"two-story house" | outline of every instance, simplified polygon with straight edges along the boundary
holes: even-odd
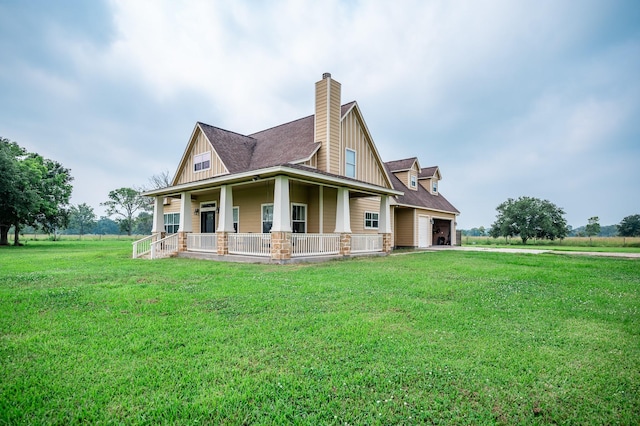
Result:
[[[341,104],[341,85],[326,72],[315,85],[315,114],[249,135],[243,135],[197,122],[178,165],[171,186],[144,193],[155,199],[152,235],[134,244],[134,257],[147,256],[153,258],[176,254],[223,260],[253,259],[281,263],[298,258],[350,256],[365,253],[389,253],[394,246],[427,247],[437,244],[455,244],[455,220],[459,212],[439,193],[440,170],[436,167],[421,168],[417,158],[383,163],[357,103]]]

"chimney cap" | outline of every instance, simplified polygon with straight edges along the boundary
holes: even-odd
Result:
[[[332,78],[331,77],[331,73],[327,72],[325,72],[324,74],[323,72],[322,79]]]

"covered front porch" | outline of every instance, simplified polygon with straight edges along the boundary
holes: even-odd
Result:
[[[282,263],[369,254],[388,254],[392,248],[390,196],[394,191],[366,184],[352,183],[348,186],[337,185],[333,182],[320,182],[299,176],[277,174],[273,176],[256,175],[250,181],[223,183],[171,193],[160,193],[155,196],[152,235],[133,243],[133,258],[159,258],[173,256],[195,257],[225,261],[249,261]],[[362,211],[361,205],[367,206],[367,212]]]

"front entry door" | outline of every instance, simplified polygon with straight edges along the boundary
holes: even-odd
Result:
[[[215,211],[205,211],[201,213],[201,233],[215,233]]]

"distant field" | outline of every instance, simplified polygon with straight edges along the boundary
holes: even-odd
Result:
[[[562,240],[530,240],[524,246],[520,238],[513,238],[506,241],[505,238],[480,237],[462,236],[462,245],[473,245],[492,246],[507,247],[516,246],[524,248],[541,248],[549,250],[570,250],[589,251],[640,252],[640,237],[595,237],[591,238],[585,237],[569,237]]]
[[[99,241],[29,241],[25,247],[0,247],[0,424],[364,424],[637,424],[640,411],[640,260],[479,252],[441,251],[293,266],[236,264],[174,258],[154,261],[130,259],[131,242],[114,239]]]

